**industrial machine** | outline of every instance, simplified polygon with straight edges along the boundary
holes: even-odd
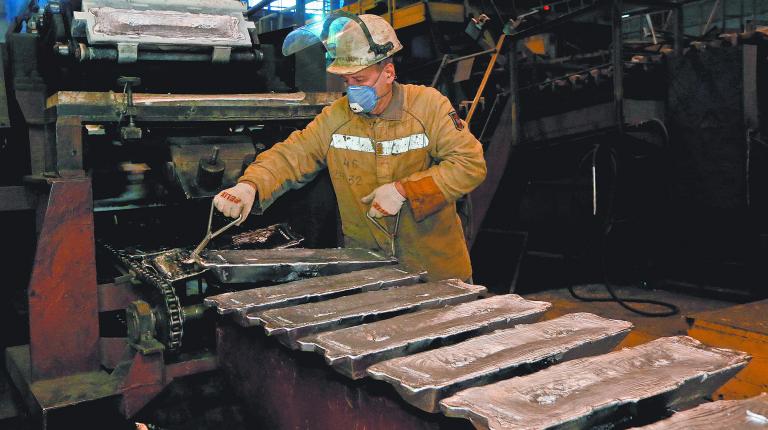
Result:
[[[175,378],[216,368],[212,322],[201,303],[205,296],[221,290],[197,271],[173,278],[158,277],[168,263],[149,264],[148,259],[169,248],[188,246],[202,239],[211,196],[233,183],[258,153],[304,125],[337,97],[339,93],[288,91],[295,85],[293,59],[284,59],[271,44],[261,43],[242,3],[226,0],[133,2],[108,0],[47,2],[42,8],[33,0],[10,25],[3,51],[4,71],[2,128],[22,158],[4,160],[10,171],[27,173],[1,191],[4,211],[35,210],[36,217],[34,258],[24,306],[29,318],[29,344],[6,350],[6,367],[34,417],[44,426],[55,423],[65,408],[102,399],[118,400],[123,415],[132,416]],[[328,181],[286,202],[270,216],[251,221],[232,235],[215,239],[219,249],[288,248],[298,245],[335,247],[335,205]],[[296,223],[296,230],[274,220],[289,221],[295,205],[305,205],[312,221]],[[322,74],[322,60],[314,66]]]

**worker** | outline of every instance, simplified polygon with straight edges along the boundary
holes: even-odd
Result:
[[[329,53],[327,72],[340,76],[347,87],[346,95],[328,106],[302,130],[293,132],[286,140],[261,153],[246,170],[235,186],[219,193],[214,199],[215,207],[226,216],[237,218],[242,213],[261,213],[286,191],[303,186],[325,167],[329,171],[339,208],[345,247],[393,251],[399,262],[410,270],[426,271],[428,280],[455,278],[463,280],[471,279],[471,264],[455,202],[480,184],[485,177],[486,167],[481,145],[458,115],[447,98],[431,87],[397,83],[392,56],[403,48],[388,21],[376,15],[347,15],[327,28],[342,28],[333,35],[322,34],[322,39]],[[295,39],[289,35],[283,47],[284,54],[292,52],[286,44]]]

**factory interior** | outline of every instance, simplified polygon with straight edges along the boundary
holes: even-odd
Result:
[[[768,428],[768,118],[768,0],[0,0],[0,232],[0,269],[5,275],[0,311],[0,429],[195,429],[715,429]],[[400,133],[406,122],[372,110],[359,114],[352,100],[361,88],[373,89],[375,101],[406,99],[401,110],[421,123],[423,141],[405,137],[406,152],[380,152],[381,140],[355,137],[377,149],[352,151],[386,166],[407,159],[416,141],[431,173],[462,167],[446,144],[457,135],[481,149],[486,171],[478,183],[448,196],[444,183],[432,178],[443,207],[420,221],[413,186],[424,181],[390,183],[403,208],[372,218],[380,188],[367,187],[375,202],[355,213],[378,246],[351,246],[347,194],[362,178],[345,175],[334,158],[346,143],[324,138],[314,125],[340,109],[354,121],[374,121]],[[311,138],[324,154],[314,172],[275,185],[281,198],[266,203],[263,185],[241,179],[258,167],[277,178],[267,163],[284,147]],[[387,55],[357,70],[391,70],[396,83],[353,84],[333,71],[352,28],[362,39],[364,55]],[[452,267],[457,249],[467,249],[472,276],[441,277],[408,261],[422,251]],[[220,205],[229,190],[255,190],[257,212],[245,203],[229,218]],[[383,43],[373,23],[386,27],[402,46]],[[453,110],[447,116],[440,106],[415,107],[447,98]],[[307,160],[298,156],[281,161],[299,170]],[[429,239],[407,236],[431,226]],[[445,249],[430,248],[434,235],[441,236]],[[370,182],[383,186],[379,163]],[[437,219],[458,225],[453,237]]]

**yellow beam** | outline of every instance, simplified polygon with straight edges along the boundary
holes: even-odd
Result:
[[[464,23],[464,6],[461,4],[434,2],[427,3],[417,3],[394,9],[394,21],[391,20],[389,12],[380,15],[389,22],[393,21],[393,26],[396,30],[425,22],[427,21],[427,7],[429,7],[429,15],[432,21],[441,22],[449,22]],[[375,0],[362,0],[357,3],[352,4],[342,7],[341,9],[351,13],[362,14],[377,6],[378,2]]]

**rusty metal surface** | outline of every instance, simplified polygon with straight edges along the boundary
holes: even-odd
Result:
[[[293,248],[298,246],[304,241],[304,237],[295,232],[287,223],[279,223],[265,227],[242,232],[231,237],[231,248],[236,249],[276,249]]]
[[[270,250],[209,250],[202,252],[199,263],[202,268],[207,269],[222,283],[246,283],[264,281],[285,282],[307,277],[337,274],[397,263],[395,259],[366,249],[348,248],[336,248],[334,249],[292,249]]]
[[[746,365],[749,358],[747,354],[735,351],[708,347],[688,336],[678,336],[657,339],[642,345],[595,357],[584,358],[559,364],[531,375],[519,377],[480,387],[470,388],[440,402],[442,411],[448,416],[469,418],[478,429],[589,428],[606,420],[614,414],[629,414],[628,405],[632,405],[638,415],[643,413],[642,406],[652,404],[656,406],[671,407],[682,405],[709,394]]]
[[[536,321],[550,307],[549,303],[526,300],[517,295],[502,295],[443,308],[427,310],[372,323],[324,333],[298,340],[302,350],[319,352],[324,355],[327,362],[344,375],[357,379],[366,376],[366,369],[372,364],[411,353],[422,351],[438,344],[446,344],[462,340],[468,337],[498,329],[510,327],[516,324]]]
[[[670,418],[640,428],[644,430],[719,430],[742,429],[768,429],[768,393],[763,393],[758,396],[743,400],[719,401],[703,404],[695,408],[676,413]]]
[[[51,180],[46,204],[41,207],[42,221],[39,231],[32,272],[28,290],[29,302],[29,330],[32,379],[54,378],[81,372],[95,371],[99,369],[99,335],[98,304],[91,190],[91,181],[87,178],[65,180],[61,179]]]
[[[250,312],[263,311],[269,309],[323,300],[343,295],[367,291],[371,291],[393,286],[413,284],[420,280],[421,274],[406,271],[398,265],[363,270],[336,275],[305,279],[279,285],[227,293],[209,297],[205,299],[205,304],[211,307],[215,307],[218,313],[222,315],[235,314],[235,318],[242,321],[246,320],[246,315]]]
[[[366,292],[316,303],[312,303],[248,314],[244,325],[262,325],[268,335],[275,336],[284,344],[295,349],[299,348],[296,339],[321,331],[345,327],[392,316],[421,309],[438,307],[465,302],[476,299],[487,292],[485,287],[469,284],[453,279]]]
[[[537,370],[555,363],[610,351],[628,334],[632,327],[630,322],[606,319],[589,313],[576,313],[529,325],[522,325],[474,338],[458,344],[382,362],[369,367],[367,372],[369,376],[390,383],[406,401],[427,412],[439,412],[438,402],[460,390],[493,382]]]

